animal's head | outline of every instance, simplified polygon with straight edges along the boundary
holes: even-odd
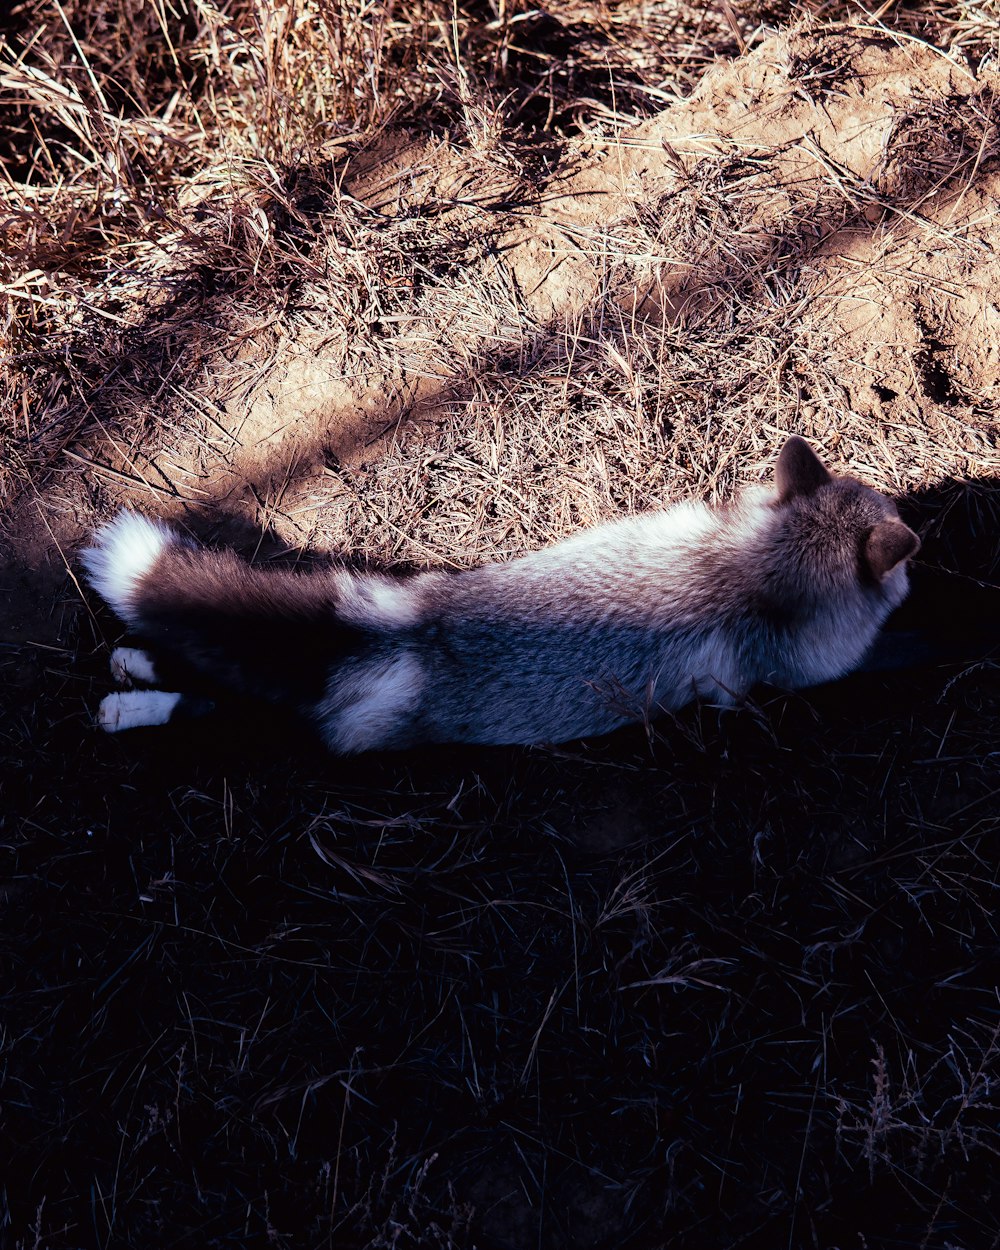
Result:
[[[776,463],[773,506],[782,510],[787,518],[782,557],[789,562],[786,573],[799,584],[808,584],[820,593],[846,588],[854,580],[894,606],[902,601],[907,589],[907,562],[920,548],[920,539],[900,518],[894,501],[851,477],[832,475],[806,441],[794,435],[784,443]]]

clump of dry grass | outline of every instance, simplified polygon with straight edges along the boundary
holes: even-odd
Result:
[[[173,356],[181,322],[192,320],[183,295],[201,279],[238,292],[252,286],[264,302],[288,276],[288,250],[301,262],[294,191],[284,187],[284,165],[378,116],[380,31],[359,19],[327,25],[320,7],[298,22],[295,7],[193,4],[175,10],[163,4],[83,6],[70,17],[62,6],[38,3],[19,6],[14,35],[8,37],[0,86],[9,110],[4,142],[17,159],[7,161],[4,286],[9,300],[7,386],[23,396],[23,425],[7,431],[15,454],[48,465],[83,422],[81,396],[101,381],[109,355],[131,355],[129,335],[151,309],[177,302],[157,326],[164,351]],[[376,74],[359,82],[346,69],[351,57],[370,61]],[[289,228],[276,240],[275,220],[285,214]]]
[[[68,9],[50,0],[26,0],[15,9],[0,57],[6,124],[5,244],[0,279],[7,300],[2,487],[8,500],[57,463],[63,449],[87,430],[124,424],[124,447],[140,438],[135,414],[170,425],[183,418],[184,401],[160,388],[175,373],[201,391],[241,345],[271,328],[276,305],[287,329],[299,318],[335,328],[344,340],[343,370],[391,368],[403,348],[400,315],[424,286],[437,285],[461,309],[460,276],[502,230],[500,216],[535,212],[538,191],[563,153],[584,149],[691,89],[709,62],[759,38],[768,27],[741,25],[729,7],[694,15],[683,6],[615,9],[568,4],[544,11],[505,5],[499,16],[473,6],[409,5],[404,16],[388,7],[237,3],[127,4]],[[402,130],[430,141],[426,170],[451,165],[451,187],[434,175],[403,178],[373,199],[365,177],[354,188],[352,171],[377,166],[386,136]],[[944,15],[938,36],[986,55],[973,9]],[[740,217],[737,187],[715,188],[716,200]],[[461,350],[462,324],[450,336]],[[692,197],[709,189],[695,181]]]

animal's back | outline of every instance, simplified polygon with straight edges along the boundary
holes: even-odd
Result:
[[[735,566],[745,566],[751,545],[763,543],[776,518],[762,498],[749,498],[724,513],[697,502],[617,521],[518,559],[415,585],[429,626],[413,643],[427,677],[413,736],[437,741],[514,742],[558,741],[600,733],[684,704],[698,695],[726,701],[737,680],[729,620],[734,603],[721,603],[718,586],[736,584]]]

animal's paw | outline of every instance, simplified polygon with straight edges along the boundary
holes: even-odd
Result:
[[[120,686],[131,686],[137,683],[150,684],[156,681],[156,671],[152,658],[146,651],[136,648],[120,647],[114,649],[110,658],[110,669],[113,680]]]
[[[100,703],[97,716],[97,725],[106,732],[115,733],[134,728],[167,724],[182,697],[179,693],[153,690],[120,692],[108,695]]]

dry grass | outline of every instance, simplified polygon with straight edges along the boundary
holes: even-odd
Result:
[[[451,751],[340,763],[244,710],[188,733],[98,741],[87,726],[116,626],[67,579],[73,548],[96,518],[123,500],[279,560],[319,547],[420,566],[501,558],[607,517],[691,492],[716,496],[766,472],[783,431],[809,433],[833,461],[901,494],[925,533],[925,561],[958,573],[916,599],[917,611],[995,618],[996,398],[995,17],[990,4],[791,8],[781,4],[379,4],[234,0],[26,0],[3,20],[0,71],[4,325],[0,418],[5,709],[0,842],[5,858],[1,1229],[11,1246],[664,1247],[997,1246],[996,733],[1000,692],[992,662],[763,701],[722,722],[707,708],[655,727],[556,750]],[[915,59],[918,87],[898,92],[873,165],[825,145],[849,90],[895,47]],[[769,131],[741,134],[748,89],[765,93],[781,77]],[[744,51],[732,73],[705,80],[707,67]],[[765,44],[796,21],[806,34]]]

